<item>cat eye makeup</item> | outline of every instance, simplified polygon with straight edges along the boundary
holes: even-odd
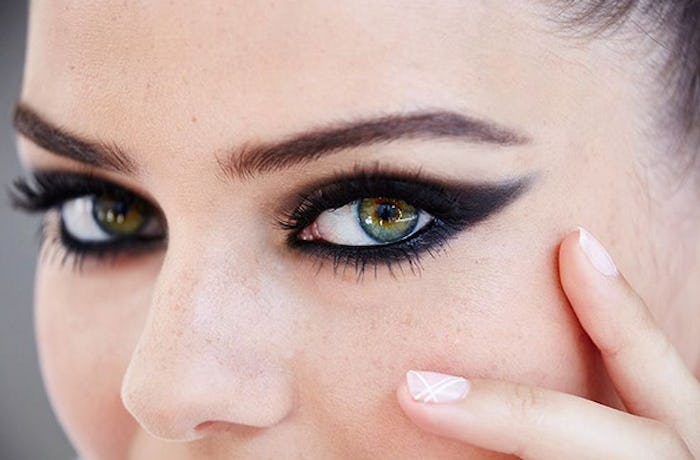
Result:
[[[383,265],[391,271],[405,263],[414,274],[421,269],[421,258],[425,255],[436,256],[453,237],[495,214],[527,190],[532,180],[532,176],[496,183],[453,183],[431,178],[423,178],[420,173],[385,172],[379,167],[371,170],[358,170],[347,176],[340,175],[319,184],[315,184],[300,194],[301,200],[280,222],[281,227],[290,230],[287,240],[289,247],[322,261],[329,260],[335,271],[351,267],[360,277],[368,267],[374,270]]]
[[[146,200],[118,185],[89,175],[63,172],[39,171],[32,174],[32,179],[19,178],[14,181],[10,196],[13,207],[28,212],[42,212],[46,214],[41,229],[42,246],[50,241],[56,243],[64,253],[63,262],[72,259],[74,267],[81,267],[84,259],[89,256],[99,260],[108,258],[112,260],[119,254],[132,254],[150,251],[164,247],[166,236],[165,220],[157,208]],[[58,219],[48,219],[51,211],[57,212]]]

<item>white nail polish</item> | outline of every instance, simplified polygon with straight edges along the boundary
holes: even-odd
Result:
[[[618,271],[611,257],[599,241],[583,228],[579,226],[579,244],[591,263],[598,271],[607,276],[613,276],[618,274]]]
[[[427,371],[419,371],[411,370],[406,373],[407,386],[414,400],[423,402],[444,403],[448,403],[464,399],[469,390],[469,382],[462,377]]]

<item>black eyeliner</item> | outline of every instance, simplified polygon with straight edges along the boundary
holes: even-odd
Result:
[[[458,183],[422,177],[420,172],[383,172],[378,168],[373,170],[356,170],[352,175],[341,175],[307,187],[306,192],[299,193],[299,200],[292,210],[284,213],[286,218],[278,223],[288,231],[287,244],[291,247],[322,260],[330,260],[335,270],[351,266],[360,277],[366,269],[385,264],[393,274],[393,268],[397,266],[402,270],[401,262],[407,262],[411,271],[416,273],[421,267],[421,257],[425,254],[433,256],[442,250],[454,235],[498,212],[527,190],[532,180],[532,175],[502,182]],[[434,221],[406,239],[387,244],[374,246],[346,246],[320,241],[307,241],[299,238],[300,232],[314,222],[323,211],[339,208],[359,198],[384,197],[403,200],[433,216]]]
[[[420,272],[422,256],[427,255],[434,256],[443,250],[453,236],[498,212],[528,189],[533,176],[498,182],[464,183],[423,177],[421,172],[391,172],[378,167],[372,170],[356,168],[354,172],[337,175],[307,186],[277,221],[288,234],[286,240],[288,247],[314,257],[320,261],[330,260],[335,271],[352,266],[360,278],[368,267],[376,269],[383,264],[393,275],[395,267],[401,270],[406,262],[413,273]],[[339,208],[359,199],[379,197],[399,199],[431,215],[434,220],[407,238],[391,243],[374,246],[345,246],[317,240],[309,241],[299,238],[299,234],[326,210]],[[10,198],[14,207],[29,212],[48,211],[73,198],[107,193],[121,200],[141,199],[148,203],[165,223],[158,208],[139,196],[118,185],[89,175],[54,171],[38,171],[33,173],[33,183],[24,178],[16,179],[10,192]],[[71,238],[64,226],[61,218],[52,238],[67,253],[81,260],[86,254],[98,258],[115,258],[117,254],[145,252],[158,246],[163,247],[167,238],[167,231],[160,237],[143,239],[135,237],[111,240],[103,243],[82,242]]]
[[[136,197],[148,203],[148,200],[144,199],[120,186],[111,182],[98,178],[93,175],[58,171],[42,171],[31,172],[30,179],[22,177],[16,178],[12,183],[8,192],[11,204],[16,209],[31,213],[46,211],[61,204],[66,200],[87,195],[109,194],[119,199],[132,200]],[[156,207],[149,203],[152,208]]]
[[[153,212],[152,218],[159,218],[164,222],[159,209],[147,200],[117,184],[98,178],[92,175],[50,170],[33,171],[29,179],[22,177],[16,178],[11,185],[8,195],[13,208],[30,213],[46,212],[60,206],[68,200],[85,196],[107,194],[116,199],[128,202],[135,200],[143,200]],[[138,254],[147,252],[164,246],[166,236],[136,236],[125,238],[117,238],[100,242],[84,242],[71,237],[65,226],[63,219],[59,218],[55,225],[48,225],[46,219],[41,223],[39,246],[44,250],[46,242],[53,243],[51,247],[60,249],[62,253],[61,265],[65,264],[69,257],[73,258],[74,266],[81,267],[86,256],[101,260],[115,261],[120,254]]]

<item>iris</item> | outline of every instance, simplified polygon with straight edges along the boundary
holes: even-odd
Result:
[[[101,229],[110,234],[127,236],[138,232],[148,220],[149,214],[149,210],[147,205],[143,200],[135,199],[126,200],[118,198],[111,194],[102,194],[93,198],[92,214],[95,221]]]
[[[366,198],[358,201],[358,215],[362,229],[375,240],[381,243],[392,243],[400,240],[411,234],[418,223],[420,211],[403,200],[379,197],[381,198]]]

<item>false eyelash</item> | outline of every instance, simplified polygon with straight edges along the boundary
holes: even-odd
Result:
[[[505,206],[523,192],[529,184],[529,178],[493,184],[457,184],[422,178],[419,172],[383,172],[378,168],[368,171],[357,168],[353,174],[339,175],[308,187],[299,196],[296,204],[276,222],[288,232],[287,243],[289,247],[315,257],[319,261],[331,260],[336,273],[342,268],[353,267],[360,280],[368,268],[374,268],[375,276],[379,265],[385,265],[393,277],[397,267],[403,272],[403,263],[407,263],[412,273],[421,274],[423,255],[435,256],[444,249],[455,234],[485,219]],[[393,243],[376,246],[345,246],[316,241],[304,241],[298,237],[300,232],[314,221],[324,211],[341,207],[357,199],[379,196],[401,199],[434,216],[433,222],[406,239]],[[119,186],[88,175],[57,172],[35,172],[33,184],[22,178],[16,179],[10,192],[10,198],[14,207],[29,212],[49,211],[67,200],[81,196],[108,193],[122,200],[143,199]],[[85,256],[114,261],[119,254],[145,252],[167,241],[167,229],[162,237],[142,241],[135,238],[111,241],[107,244],[87,244],[73,240],[57,222],[51,234],[47,225],[42,223],[42,248],[46,240],[63,252],[62,265],[71,256],[75,267],[81,269]],[[163,215],[156,206],[151,205],[158,214]]]
[[[297,204],[289,211],[283,212],[285,218],[277,222],[287,230],[301,230],[311,224],[325,210],[339,208],[357,199],[373,197],[389,197],[403,200],[418,208],[425,210],[438,219],[451,226],[458,227],[481,220],[496,209],[504,206],[527,187],[529,178],[500,183],[462,184],[448,184],[422,178],[421,172],[392,172],[384,173],[378,169],[368,170],[358,169],[351,175],[340,175],[318,184],[314,184],[298,194]]]
[[[433,257],[443,250],[454,235],[479,222],[501,209],[527,188],[529,178],[500,183],[464,184],[449,184],[422,178],[420,172],[383,172],[378,167],[372,170],[358,169],[351,175],[341,175],[306,188],[306,192],[299,193],[297,204],[283,214],[284,218],[278,221],[278,225],[288,232],[287,245],[314,257],[320,261],[331,260],[335,274],[342,267],[352,266],[360,280],[367,268],[374,268],[375,274],[379,265],[385,265],[393,276],[396,265],[403,272],[402,262],[408,263],[411,272],[419,274],[422,268],[421,258],[425,253]],[[390,244],[371,246],[348,246],[316,241],[307,241],[299,238],[299,233],[314,222],[323,211],[341,207],[357,199],[382,196],[401,199],[433,216],[433,222],[410,237]]]
[[[30,213],[47,212],[59,206],[65,201],[87,195],[109,194],[119,200],[128,201],[139,199],[149,202],[122,187],[87,174],[82,174],[48,171],[33,172],[31,181],[22,177],[15,178],[8,193],[13,208]],[[61,220],[57,219],[51,220],[47,213],[40,224],[38,235],[41,257],[52,257],[52,261],[59,255],[61,267],[71,260],[74,269],[81,271],[87,255],[99,263],[109,263],[114,264],[119,256],[144,253],[163,245],[164,237],[136,237],[112,240],[100,243],[91,243],[81,242],[70,237]],[[156,207],[149,204],[155,212],[159,213]]]
[[[329,260],[332,265],[334,274],[344,273],[348,267],[354,270],[358,282],[362,279],[367,269],[372,270],[376,279],[379,266],[385,266],[392,277],[396,278],[397,269],[403,274],[407,273],[404,267],[407,263],[410,274],[420,275],[423,269],[422,261],[425,254],[433,258],[445,250],[449,243],[450,238],[459,231],[448,227],[438,221],[435,221],[410,237],[399,242],[374,246],[352,246],[336,245],[331,243],[297,240],[288,243],[293,247],[314,258],[318,265],[318,271],[322,268],[323,262]]]
[[[82,174],[47,171],[38,171],[31,174],[32,181],[22,177],[15,178],[8,192],[12,207],[31,213],[46,211],[70,199],[86,195],[109,193],[118,199],[127,200],[133,200],[136,195],[117,185],[97,178],[89,174]]]
[[[74,242],[71,238],[67,238],[61,223],[51,222],[46,217],[40,224],[38,231],[38,245],[40,249],[40,253],[39,257],[43,260],[50,259],[49,262],[53,263],[58,258],[58,262],[60,267],[70,263],[72,270],[82,274],[85,260],[88,256],[99,264],[114,265],[119,257],[126,252],[130,252],[134,249],[140,249],[140,246],[130,247],[126,247],[120,250],[115,250],[110,247],[98,247],[87,250],[82,244]]]

